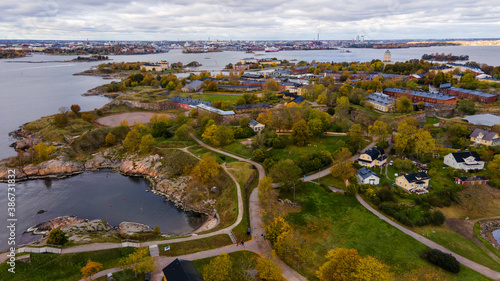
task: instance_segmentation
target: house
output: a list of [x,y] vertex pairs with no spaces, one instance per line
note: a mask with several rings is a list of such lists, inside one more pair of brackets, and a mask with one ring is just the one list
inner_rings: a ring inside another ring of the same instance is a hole
[[372,171],[368,169],[365,166],[357,171],[356,176],[358,180],[358,183],[362,185],[362,184],[379,185],[380,178]]
[[455,184],[466,185],[466,184],[471,185],[483,185],[487,184],[488,181],[489,180],[484,177],[480,176],[474,176],[470,177],[456,177],[455,180]]
[[477,152],[471,152],[467,151],[465,152],[459,152],[447,154],[444,158],[444,164],[452,167],[456,169],[463,170],[467,172],[469,171],[480,170],[484,169],[485,162],[481,160],[481,159]]
[[255,103],[257,104],[252,104],[236,105],[235,107],[235,111],[236,113],[249,112],[260,110],[263,110],[272,107],[267,103]]
[[254,130],[254,132],[258,132],[262,131],[265,127],[265,125],[260,123],[254,119],[249,122],[248,126]]
[[168,265],[162,269],[163,275],[163,281],[202,281],[204,280],[202,276],[198,271],[192,261],[184,260],[180,259],[176,259]]
[[188,110],[193,107],[197,107],[199,104],[203,104],[209,106],[211,105],[211,103],[207,101],[203,101],[185,97],[175,96],[168,99],[173,102],[178,105],[178,106],[187,110]]
[[475,143],[484,145],[489,146],[493,146],[500,145],[500,138],[498,133],[490,131],[488,131],[477,128],[473,132],[470,136],[470,140]]
[[147,71],[160,71],[167,70],[171,67],[169,67],[169,63],[166,61],[159,61],[161,62],[153,63],[147,63],[140,65],[141,70],[142,69],[144,69]]
[[184,92],[195,92],[199,91],[202,87],[203,83],[203,81],[199,80],[195,80],[181,88],[181,91]]
[[308,73],[306,72],[310,69],[309,68],[308,66],[303,66],[299,67],[293,67],[289,70],[291,70],[291,74],[294,75],[303,74]]
[[418,194],[428,193],[428,189],[430,177],[424,172],[420,172],[416,173],[413,173],[400,176],[396,178],[396,185],[410,193],[414,192]]
[[384,112],[391,112],[395,111],[396,107],[396,102],[397,100],[385,94],[378,92],[377,92],[370,94],[368,97],[367,102],[373,105],[375,109]]
[[454,87],[453,87],[451,83],[447,83],[445,84],[441,84],[440,87],[440,93],[455,96],[461,98],[471,99],[477,101],[485,103],[492,103],[496,102],[497,98],[497,95],[487,93],[479,91],[472,90]]
[[384,89],[383,93],[388,95],[393,98],[398,98],[402,96],[406,96],[414,103],[424,102],[431,104],[444,104],[449,105],[447,104],[453,105],[457,103],[457,97],[448,95],[432,93],[428,92],[420,91],[416,91],[399,88],[394,88],[392,87]]
[[387,162],[387,158],[388,157],[383,154],[385,153],[383,149],[377,146],[367,150],[362,154],[360,156],[358,160],[358,163],[362,166],[368,167],[372,167],[376,166],[378,167],[383,165]]

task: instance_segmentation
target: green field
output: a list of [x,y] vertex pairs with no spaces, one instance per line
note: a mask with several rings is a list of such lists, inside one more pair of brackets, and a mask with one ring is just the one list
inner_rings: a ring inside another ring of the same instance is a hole
[[[441,271],[420,258],[420,254],[426,247],[378,218],[363,207],[355,198],[333,193],[325,188],[308,182],[303,188],[297,190],[296,199],[302,206],[301,212],[290,213],[286,218],[292,227],[300,233],[301,237],[310,243],[314,254],[314,268],[293,268],[311,280],[316,280],[315,272],[325,261],[326,252],[333,247],[356,248],[362,256],[370,255],[379,259],[391,267],[396,276],[400,276],[405,273],[423,266]],[[446,273],[450,280],[489,280],[475,272],[462,266],[461,272],[457,275]],[[291,198],[293,194],[281,192],[283,197]]]
[[332,153],[332,156],[339,148],[339,141],[346,142],[348,138],[347,136],[329,136],[320,138],[311,139],[307,145],[302,147],[299,147],[295,145],[289,145],[282,149],[275,149],[269,150],[272,156],[278,159],[288,159],[297,160],[300,156],[308,154],[315,153],[322,151],[328,151]]
[[[158,245],[160,252],[160,256],[176,256],[189,254],[212,249],[218,248],[232,244],[231,240],[227,234],[221,234],[209,237],[195,240],[176,243],[170,243],[162,244]],[[170,246],[170,250],[164,251],[165,246]]]
[[6,263],[0,264],[0,280],[28,280],[32,281],[53,280],[78,280],[82,277],[80,270],[86,265],[89,259],[93,261],[103,264],[103,270],[115,267],[118,265],[119,260],[127,256],[135,250],[134,248],[119,248],[115,249],[62,255],[46,253],[41,254],[31,253],[31,263],[16,262],[16,274],[11,274],[6,271],[9,267]]
[[233,143],[223,146],[222,149],[238,156],[245,158],[251,158],[253,150],[255,149],[244,146],[246,145],[241,144],[241,141],[247,140],[245,139],[238,139],[240,140],[235,140]]
[[197,99],[211,102],[219,100],[224,101],[230,101],[234,103],[239,98],[243,96],[244,95],[238,94],[211,94],[205,93],[201,94],[193,93],[185,94],[187,93],[181,93],[183,94],[179,94],[179,96],[189,96],[194,99]]
[[226,162],[228,163],[237,161],[239,161],[233,158],[207,149],[199,145],[194,145],[188,148],[188,150],[192,153],[196,155],[201,158],[203,155],[207,154],[212,155],[216,157],[218,163],[222,163]]

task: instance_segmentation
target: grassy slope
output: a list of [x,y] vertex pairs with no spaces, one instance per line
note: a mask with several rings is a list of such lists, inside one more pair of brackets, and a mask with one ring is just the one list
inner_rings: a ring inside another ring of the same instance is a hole
[[[232,264],[231,280],[236,281],[246,281],[244,271],[255,266],[255,262],[259,255],[255,253],[248,251],[239,251],[238,252],[234,252],[228,254],[231,260]],[[196,267],[201,274],[203,274],[203,270],[205,266],[207,266],[214,257],[209,257],[211,258],[207,258],[193,261]]]
[[[354,198],[332,193],[322,187],[309,183],[301,190],[297,191],[296,199],[303,207],[302,212],[292,213],[287,217],[293,228],[299,231],[304,239],[312,243],[313,251],[317,253],[314,264],[319,266],[325,262],[324,257],[327,251],[333,247],[356,248],[362,256],[370,255],[377,258],[390,265],[394,272],[399,275],[422,266],[430,266],[427,262],[419,258],[419,253],[427,247],[379,219],[364,208]],[[464,267],[458,275],[447,274],[450,280],[487,280],[482,276]],[[317,268],[295,268],[311,280],[317,280],[314,274]],[[282,194],[288,197],[291,194]]]
[[[176,256],[188,254],[218,248],[232,244],[232,242],[228,235],[224,234],[217,235],[201,239],[183,242],[174,243],[159,244],[160,256]],[[164,251],[164,246],[171,246],[170,250]]]
[[347,136],[329,136],[310,140],[309,144],[303,147],[299,147],[294,145],[289,145],[283,149],[274,149],[270,150],[272,156],[281,159],[288,159],[297,160],[301,156],[307,154],[314,153],[322,151],[328,151],[332,153],[332,154],[340,148],[337,144],[340,140],[341,141],[347,142]]

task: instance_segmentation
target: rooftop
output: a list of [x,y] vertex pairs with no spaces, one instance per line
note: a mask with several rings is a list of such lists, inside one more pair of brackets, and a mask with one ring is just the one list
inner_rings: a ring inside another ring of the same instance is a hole
[[462,118],[462,119],[467,121],[475,125],[483,125],[492,127],[492,126],[496,125],[500,125],[500,117],[495,115],[489,114],[477,114],[479,115],[474,115]]
[[203,104],[199,104],[198,107],[217,114],[220,115],[233,115],[236,113],[233,111],[224,111],[220,109],[215,108],[211,106]]
[[374,172],[370,170],[365,167],[363,167],[357,171],[357,173],[361,178],[365,179],[373,175],[373,176],[378,177]]
[[442,94],[433,93],[427,92],[410,90],[401,88],[396,88],[390,87],[392,88],[387,88],[383,91],[389,91],[394,92],[407,94],[411,95],[418,96],[440,100],[445,100],[456,99],[456,97],[454,96]]
[[474,90],[465,89],[451,86],[451,83],[447,83],[449,84],[443,84],[439,87],[442,88],[446,88],[455,91],[469,94],[477,96],[485,97],[487,98],[492,97],[496,97],[496,95],[483,92]]
[[391,105],[392,104],[396,102],[396,99],[393,98],[385,94],[378,92],[377,92],[370,94],[368,97],[368,101],[385,106]]
[[185,97],[177,96],[175,96],[168,99],[174,102],[191,105],[192,106],[196,106],[200,104],[211,105],[211,102],[198,100]]

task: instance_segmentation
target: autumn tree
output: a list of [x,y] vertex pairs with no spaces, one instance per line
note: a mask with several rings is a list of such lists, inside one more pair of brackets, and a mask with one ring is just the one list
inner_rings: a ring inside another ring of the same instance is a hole
[[47,146],[44,142],[40,142],[40,143],[34,146],[34,150],[37,157],[38,161],[42,162],[50,159],[50,155],[54,153],[55,152],[55,148],[53,145],[49,146]]
[[256,269],[261,280],[272,281],[279,281],[283,280],[281,269],[271,258],[265,258],[259,257],[257,260],[256,265]]
[[186,141],[190,139],[190,134],[193,133],[194,129],[189,125],[188,124],[184,124],[177,128],[177,129],[174,134],[174,138],[177,140],[184,141]]
[[223,251],[220,255],[211,260],[209,264],[203,268],[203,279],[206,281],[228,281],[232,280],[231,275],[232,263],[229,256]]
[[45,242],[49,245],[63,245],[67,243],[68,241],[68,239],[65,232],[63,232],[60,228],[56,228],[52,230],[51,230],[47,239],[47,242]]
[[82,278],[86,280],[88,277],[90,281],[91,279],[92,281],[92,275],[93,275],[99,272],[103,267],[104,266],[100,263],[89,260],[85,266],[81,269],[82,277]]
[[143,136],[140,143],[139,148],[142,153],[148,153],[153,147],[155,143],[155,141],[154,137],[150,134]]
[[357,270],[357,267],[360,262],[361,258],[358,253],[356,249],[335,248],[328,251],[326,258],[328,260],[317,270],[316,275],[320,280],[327,281],[348,281],[355,280],[353,277]]
[[154,264],[154,258],[149,255],[149,248],[137,248],[135,251],[125,258],[120,261],[120,267],[124,269],[131,269],[135,273],[135,277],[137,280],[137,274],[139,273],[144,274],[156,270],[156,266]]
[[377,259],[371,256],[367,256],[360,259],[355,272],[352,274],[353,280],[366,281],[388,281],[392,280],[392,274],[390,271],[388,266]]
[[66,126],[68,123],[68,117],[66,113],[59,113],[54,116],[54,123],[56,126],[61,128]]
[[282,234],[286,232],[291,230],[291,229],[290,225],[286,222],[284,218],[282,216],[274,218],[274,221],[270,223],[265,225],[264,229],[266,233],[266,239],[270,241],[273,245],[278,241],[278,237]]
[[413,106],[412,103],[409,98],[405,96],[402,96],[398,98],[396,102],[396,107],[399,112],[410,112],[413,110]]
[[491,161],[487,164],[487,168],[493,173],[497,175],[499,175],[500,173],[500,154],[496,154],[498,155],[495,155],[492,161]]
[[70,106],[71,111],[72,111],[76,114],[78,114],[79,113],[81,109],[79,105],[78,104],[74,104]]
[[274,79],[267,79],[264,86],[264,89],[268,91],[277,91],[279,90],[279,86],[278,82]]
[[398,126],[397,134],[395,138],[395,147],[398,153],[403,153],[410,150],[412,144],[413,138],[417,131],[418,121],[413,118],[406,118],[399,123]]
[[375,138],[382,139],[386,139],[389,134],[388,126],[387,123],[384,122],[379,120],[376,120],[372,126],[369,126],[368,130],[371,135],[375,140]]
[[231,143],[234,141],[234,132],[232,129],[222,126],[218,126],[215,124],[211,124],[213,125],[207,126],[207,127],[202,135],[203,140],[207,142],[216,147]]
[[301,168],[297,166],[293,160],[289,159],[282,159],[275,164],[270,170],[269,174],[274,180],[276,182],[280,183],[282,187],[289,188],[293,186],[297,181],[302,173]]
[[362,132],[362,128],[360,124],[354,124],[349,130],[347,134],[348,138],[348,142],[349,146],[353,149],[354,152],[356,152],[362,148],[364,141]]
[[348,119],[350,104],[348,97],[344,96],[340,96],[342,97],[338,97],[336,101],[335,113],[335,117],[338,119]]
[[413,146],[413,150],[417,153],[417,159],[421,154],[426,153],[431,153],[434,151],[435,147],[435,140],[430,133],[430,132],[424,129],[418,129],[415,135],[414,136],[413,142],[414,142]]
[[128,121],[125,119],[121,121],[120,126],[130,127]]
[[207,154],[202,157],[202,158],[193,169],[192,172],[192,176],[198,181],[206,183],[218,175],[220,170],[220,166],[217,162],[215,157],[211,155]]
[[116,137],[113,133],[109,132],[106,137],[105,139],[105,143],[107,146],[111,146],[115,144],[116,142]]
[[305,120],[304,121],[303,119],[294,124],[294,125],[292,129],[292,135],[291,135],[294,142],[297,146],[304,146],[307,142],[307,141],[310,137],[310,135],[309,128]]
[[124,145],[130,152],[134,152],[138,150],[141,142],[141,135],[137,129],[138,128],[135,128],[129,132],[126,136],[124,141]]
[[343,148],[336,152],[335,158],[336,162],[336,163],[330,170],[331,174],[335,177],[340,178],[344,181],[347,179],[351,178],[355,174],[355,170],[349,158],[353,155],[352,154],[349,149],[345,148]]

